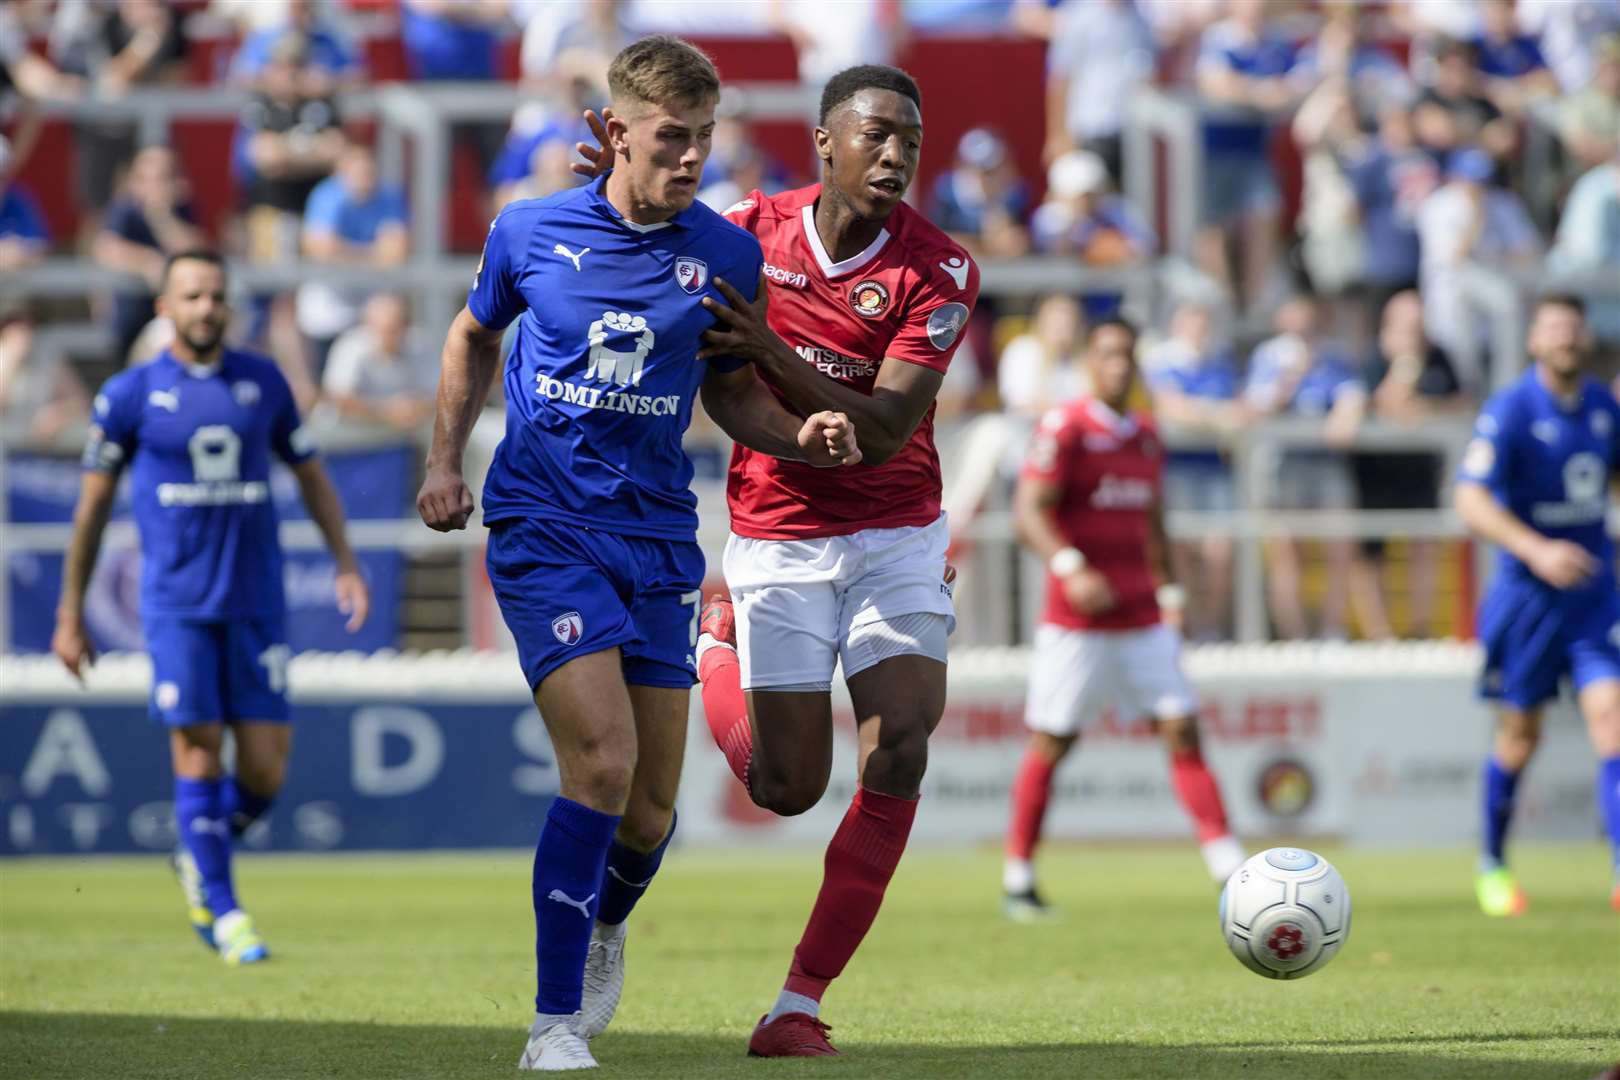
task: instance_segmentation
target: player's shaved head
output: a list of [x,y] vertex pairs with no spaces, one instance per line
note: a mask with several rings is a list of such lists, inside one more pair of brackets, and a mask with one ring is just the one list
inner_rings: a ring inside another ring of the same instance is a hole
[[828,81],[823,91],[820,102],[818,125],[825,128],[831,115],[841,106],[848,102],[862,91],[867,89],[888,90],[908,98],[921,110],[920,91],[911,76],[901,69],[884,65],[861,65],[841,71]]
[[166,260],[157,293],[162,294],[168,290],[175,268],[181,264],[198,263],[210,265],[218,269],[223,276],[225,269],[224,258],[218,252],[201,248],[185,250],[173,253]]
[[649,105],[668,105],[688,107],[719,101],[720,78],[710,58],[696,47],[677,37],[661,34],[644,38],[622,49],[610,63],[607,78],[615,113],[624,118],[633,118]]

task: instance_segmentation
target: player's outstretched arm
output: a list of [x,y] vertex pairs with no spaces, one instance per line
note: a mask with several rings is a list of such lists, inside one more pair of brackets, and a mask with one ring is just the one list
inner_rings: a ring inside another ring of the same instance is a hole
[[427,459],[425,479],[416,503],[423,521],[438,532],[464,529],[474,509],[474,500],[463,478],[463,457],[470,434],[485,403],[500,362],[501,331],[484,327],[465,306],[453,320],[443,349],[432,442]]
[[118,471],[85,471],[81,484],[81,492],[75,511],[72,535],[64,563],[61,592],[52,642],[52,651],[76,678],[83,682],[83,671],[95,662],[95,654],[84,620],[84,596],[99,553],[103,532],[111,510],[118,480]]
[[827,409],[846,414],[859,429],[865,464],[881,465],[901,450],[936,398],[943,373],[901,360],[885,357],[870,396],[819,373],[768,327],[765,282],[762,274],[756,301],[750,302],[729,283],[718,277],[713,281],[728,303],[721,304],[706,296],[702,303],[718,320],[716,327],[705,333],[700,359],[716,356],[735,356],[753,361],[772,386],[783,393],[793,407],[807,414]]
[[1455,486],[1454,507],[1467,528],[1477,536],[1503,548],[1527,566],[1537,577],[1558,589],[1573,589],[1583,585],[1602,568],[1592,554],[1578,544],[1545,536],[1527,525],[1508,508],[1501,504],[1486,484],[1461,479]]
[[704,406],[710,417],[735,441],[755,451],[782,458],[804,461],[819,467],[857,464],[863,459],[853,423],[843,413],[820,411],[803,420],[787,411],[748,365],[733,372],[710,372],[701,389]]
[[319,458],[311,457],[292,465],[292,470],[300,486],[302,497],[310,516],[320,530],[337,565],[334,587],[339,610],[347,616],[346,628],[351,634],[363,626],[369,611],[369,592],[345,532],[344,515],[340,499]]

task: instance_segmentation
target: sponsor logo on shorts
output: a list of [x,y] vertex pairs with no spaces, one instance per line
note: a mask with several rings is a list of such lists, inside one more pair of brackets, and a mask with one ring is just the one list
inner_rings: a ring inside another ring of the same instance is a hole
[[865,279],[854,286],[849,297],[852,308],[860,316],[870,319],[880,317],[888,310],[890,299],[889,292],[883,284],[875,279]]
[[156,685],[154,689],[154,702],[159,709],[165,711],[172,710],[178,706],[180,698],[180,693],[178,685],[171,681],[165,681]]
[[571,611],[558,616],[552,620],[551,627],[553,633],[557,640],[564,645],[571,646],[578,644],[583,635],[583,620],[581,614],[577,611]]
[[967,321],[969,312],[965,304],[953,302],[942,305],[930,314],[927,324],[927,332],[931,344],[939,351],[946,351],[956,340]]

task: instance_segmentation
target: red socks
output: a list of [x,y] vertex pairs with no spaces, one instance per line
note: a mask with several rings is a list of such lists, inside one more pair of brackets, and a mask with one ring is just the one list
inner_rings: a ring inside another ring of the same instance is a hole
[[1031,749],[1026,752],[1015,777],[1011,791],[1011,813],[1004,851],[1008,857],[1027,861],[1031,859],[1035,848],[1039,841],[1050,795],[1056,765]]
[[740,663],[735,649],[723,646],[707,648],[699,663],[699,676],[705,716],[712,735],[734,773],[746,788],[750,786],[749,769],[752,753],[752,735],[748,717],[745,695],[740,683]]
[[1216,781],[1203,759],[1199,749],[1173,751],[1171,758],[1171,778],[1178,797],[1194,821],[1197,837],[1202,844],[1226,836],[1229,832],[1225,811]]
[[879,910],[887,886],[904,851],[917,807],[917,800],[905,799],[860,787],[829,845],[825,857],[823,883],[797,950],[784,989],[819,1001],[829,982],[839,975],[869,930]]

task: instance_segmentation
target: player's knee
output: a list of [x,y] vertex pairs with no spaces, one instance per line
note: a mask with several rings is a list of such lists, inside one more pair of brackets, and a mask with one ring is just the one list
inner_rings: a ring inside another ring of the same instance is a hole
[[1052,765],[1058,764],[1069,754],[1078,740],[1078,735],[1074,734],[1057,735],[1046,732],[1037,732],[1033,735],[1031,748],[1043,760]]
[[1187,753],[1199,750],[1200,742],[1198,727],[1195,718],[1188,716],[1181,716],[1160,721],[1160,732],[1167,748],[1173,753]]
[[920,721],[909,724],[890,724],[880,737],[879,744],[868,757],[862,779],[864,785],[878,791],[903,797],[914,797],[919,790],[926,770],[928,753],[927,726]]
[[806,770],[795,773],[762,773],[755,776],[751,789],[755,804],[780,816],[795,816],[805,813],[819,802],[826,789],[828,776],[824,773],[818,775]]
[[610,812],[621,812],[629,796],[636,762],[634,747],[602,739],[577,747],[565,757],[559,754],[559,765],[564,785],[572,793],[570,797],[599,809],[604,807],[613,808]]
[[285,781],[286,773],[286,760],[249,763],[239,760],[237,764],[237,780],[245,788],[257,795],[268,796],[279,792]]

